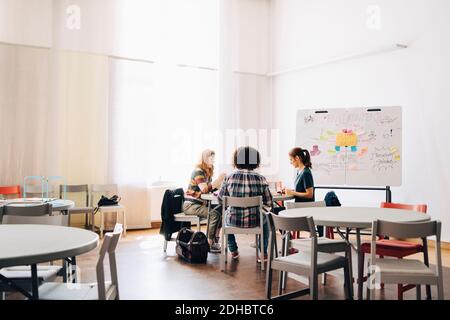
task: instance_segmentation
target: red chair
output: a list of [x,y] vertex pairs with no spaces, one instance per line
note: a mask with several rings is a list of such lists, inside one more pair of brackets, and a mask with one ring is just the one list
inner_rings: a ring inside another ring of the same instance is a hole
[[[376,244],[376,253],[380,258],[389,257],[393,257],[403,259],[404,257],[423,252],[426,264],[428,264],[428,254],[427,249],[422,244],[396,240],[388,240],[383,237],[380,237]],[[427,213],[427,205],[414,205],[394,203],[388,203],[384,202],[380,204],[382,208],[400,209]],[[406,285],[398,284],[398,300],[403,300],[403,293],[417,287],[414,285]],[[364,254],[371,254],[371,243],[362,243],[361,248],[363,255],[361,263],[364,267]],[[430,289],[427,285],[427,298],[431,297]],[[364,282],[368,279],[364,278]],[[382,289],[384,286],[382,283]]]
[[22,196],[21,192],[21,188],[18,184],[17,186],[0,186],[0,195],[17,195],[18,198],[21,198]]

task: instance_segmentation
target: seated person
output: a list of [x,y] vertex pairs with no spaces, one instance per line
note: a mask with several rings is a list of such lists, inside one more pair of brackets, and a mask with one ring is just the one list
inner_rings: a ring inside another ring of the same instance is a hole
[[[252,147],[242,147],[235,151],[233,158],[233,163],[236,170],[226,178],[218,195],[219,203],[223,203],[223,197],[227,196],[232,197],[253,197],[262,196],[265,211],[270,211],[272,204],[272,197],[267,179],[258,173],[253,171],[260,166],[261,158],[260,153]],[[227,209],[226,224],[229,226],[244,228],[253,228],[258,226],[263,223],[264,258],[267,258],[268,234],[268,227],[265,216],[263,222],[259,221],[259,208],[235,208],[231,207]],[[239,255],[237,243],[234,235],[228,235],[228,246],[233,259],[238,259]]]
[[[215,181],[212,181],[214,171],[215,153],[211,150],[206,150],[202,153],[201,160],[192,173],[189,185],[185,195],[185,201],[183,206],[183,210],[186,215],[196,215],[202,218],[208,218],[208,207],[206,202],[201,199],[201,194],[207,194],[220,187],[225,177],[225,174],[221,174]],[[220,253],[221,250],[220,245],[216,240],[216,233],[218,233],[221,222],[221,210],[220,206],[215,208],[211,208],[209,215],[209,226],[208,235],[207,235],[210,247],[210,252],[215,253]]]

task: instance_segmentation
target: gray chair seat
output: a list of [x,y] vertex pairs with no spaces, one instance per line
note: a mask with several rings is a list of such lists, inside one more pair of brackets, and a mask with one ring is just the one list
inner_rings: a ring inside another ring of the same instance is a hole
[[[23,289],[28,291],[32,290],[31,273],[31,268],[28,266],[20,266],[18,267],[10,267],[4,268],[0,270],[0,274],[5,277],[12,281]],[[63,267],[57,266],[38,266],[37,269],[38,283],[40,286],[43,282],[50,281],[54,281],[59,274]],[[9,292],[16,291],[8,286],[4,285],[0,282],[0,291]]]
[[[321,252],[331,253],[338,252],[344,252],[347,250],[348,246],[347,242],[342,239],[329,239],[325,237],[321,237],[317,239],[318,251]],[[307,249],[311,247],[311,239],[295,239],[290,241],[291,247],[296,249],[301,250]]]
[[[282,257],[274,258],[272,264],[272,268],[278,270],[286,270],[290,272],[294,272],[300,269],[305,269],[308,273],[311,268],[311,252],[305,251]],[[317,266],[319,273],[340,268],[346,264],[348,260],[344,257],[327,253],[317,252]]]
[[[174,217],[175,221],[182,222],[196,222],[199,220],[199,217],[195,215],[187,215],[184,213],[180,213],[178,214],[174,214]],[[208,219],[200,219],[202,221]]]
[[95,208],[91,207],[75,207],[75,208],[68,209],[69,213],[73,214],[86,213],[90,213],[94,212]]
[[[39,295],[40,299],[45,300],[99,300],[98,291],[98,284],[96,283],[89,284],[85,283],[70,284],[60,283],[45,283],[39,287]],[[115,299],[115,286],[110,282],[105,282],[105,286],[107,299]]]
[[378,267],[382,275],[397,276],[407,275],[414,276],[435,276],[434,270],[428,267],[422,262],[418,260],[400,259],[376,259],[374,264]]
[[[0,274],[9,279],[19,279],[30,280],[31,276],[31,266],[20,266],[18,267],[10,267],[4,268],[0,270]],[[38,279],[41,281],[50,281],[57,277],[58,273],[63,268],[59,266],[38,266],[37,271]]]
[[99,211],[104,212],[110,212],[121,211],[125,210],[125,207],[119,204],[118,205],[108,206],[103,206],[99,207]]

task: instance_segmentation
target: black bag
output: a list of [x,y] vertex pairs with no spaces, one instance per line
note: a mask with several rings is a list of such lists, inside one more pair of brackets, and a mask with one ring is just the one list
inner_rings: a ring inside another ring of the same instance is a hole
[[98,207],[107,206],[114,206],[119,204],[120,198],[116,195],[115,195],[110,198],[108,198],[102,195],[101,198],[98,203]]
[[324,200],[325,200],[327,208],[328,207],[340,207],[341,205],[341,204],[337,196],[334,191],[331,191],[327,193]]
[[182,258],[190,263],[206,263],[207,258],[209,250],[209,246],[208,241],[206,235],[202,232],[195,232],[186,228],[184,228],[179,231],[176,241],[176,251],[179,257]]
[[98,211],[100,207],[107,206],[114,206],[118,205],[121,199],[121,198],[116,195],[115,195],[110,198],[108,198],[102,195],[99,201],[98,202],[97,206],[94,210],[94,214],[96,214]]

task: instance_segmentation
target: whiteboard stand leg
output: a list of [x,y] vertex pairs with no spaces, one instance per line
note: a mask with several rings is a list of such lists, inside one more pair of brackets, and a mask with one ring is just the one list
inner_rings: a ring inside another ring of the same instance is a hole
[[392,193],[390,187],[391,186],[386,186],[386,201],[387,203],[391,203],[392,201]]

